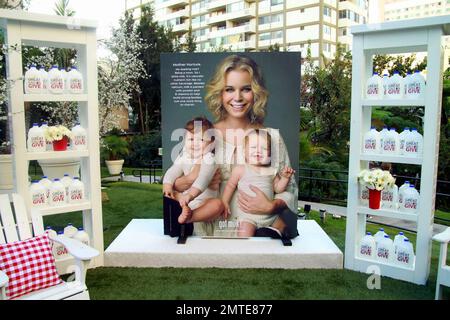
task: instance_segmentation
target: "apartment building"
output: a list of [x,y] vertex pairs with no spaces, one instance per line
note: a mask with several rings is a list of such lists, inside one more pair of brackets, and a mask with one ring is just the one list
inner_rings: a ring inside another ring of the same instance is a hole
[[329,58],[334,57],[337,43],[341,43],[350,51],[352,41],[349,29],[351,25],[366,23],[368,18],[368,0],[214,0],[125,0],[126,10],[132,11],[135,18],[139,18],[141,6],[149,3],[153,6],[155,13],[155,20],[166,26],[172,26],[172,30],[183,38],[191,27],[196,40],[198,51],[206,52],[224,48],[234,51],[256,51],[267,50],[270,46],[278,45],[282,51],[301,51],[305,55],[310,44],[312,58],[317,65],[323,65],[322,56]]

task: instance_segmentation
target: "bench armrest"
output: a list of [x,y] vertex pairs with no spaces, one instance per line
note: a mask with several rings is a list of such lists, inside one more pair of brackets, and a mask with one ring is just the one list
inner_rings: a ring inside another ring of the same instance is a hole
[[450,227],[444,231],[440,233],[435,235],[432,239],[438,242],[442,243],[446,243],[450,242]]
[[82,243],[79,241],[69,238],[65,236],[57,236],[55,237],[51,237],[50,240],[54,241],[64,246],[72,256],[79,260],[86,261],[90,260],[95,257],[99,255],[99,252],[95,249]]

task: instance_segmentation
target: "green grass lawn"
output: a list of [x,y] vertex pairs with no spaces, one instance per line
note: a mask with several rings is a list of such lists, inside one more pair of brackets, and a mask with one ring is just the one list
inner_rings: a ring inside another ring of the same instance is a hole
[[[301,299],[434,299],[437,264],[439,249],[437,242],[433,244],[430,278],[427,285],[422,286],[382,277],[380,290],[368,290],[366,284],[369,275],[347,270],[314,270],[310,269],[292,270],[270,269],[230,269],[208,268],[202,269],[188,268],[184,269],[168,268],[113,268],[105,267],[88,270],[87,283],[92,299]],[[127,224],[134,218],[162,218],[161,185],[130,183],[123,182],[109,184],[106,190],[110,200],[103,205],[104,240],[106,248]],[[345,219],[333,219],[329,216],[322,225],[317,212],[312,212],[309,217],[317,221],[341,250],[345,251]],[[60,229],[70,222],[81,226],[81,213],[68,214],[46,217],[45,224]],[[368,231],[376,232],[379,227],[369,223],[367,227]],[[392,236],[399,230],[385,228],[386,232]],[[415,244],[415,234],[406,234]],[[444,292],[446,298],[450,298],[450,289]]]

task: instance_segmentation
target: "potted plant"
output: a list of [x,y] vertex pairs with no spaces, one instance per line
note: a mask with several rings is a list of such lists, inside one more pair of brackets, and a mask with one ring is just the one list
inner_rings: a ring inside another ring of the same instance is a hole
[[379,169],[375,169],[369,170],[363,169],[358,176],[358,180],[362,188],[366,188],[369,189],[369,208],[374,209],[379,209],[381,204],[381,191],[388,187],[392,188],[395,183],[395,180],[389,171]]
[[10,141],[3,141],[0,146],[0,189],[6,190],[13,188],[13,174],[12,159]]
[[56,126],[50,126],[45,129],[45,140],[53,143],[53,150],[56,151],[63,151],[67,150],[68,141],[73,137],[72,133],[69,129],[64,126],[60,125]]
[[129,153],[128,146],[128,142],[116,135],[109,135],[102,139],[101,148],[102,156],[105,160],[108,170],[111,175],[117,175],[122,172],[122,168],[124,161],[123,157]]

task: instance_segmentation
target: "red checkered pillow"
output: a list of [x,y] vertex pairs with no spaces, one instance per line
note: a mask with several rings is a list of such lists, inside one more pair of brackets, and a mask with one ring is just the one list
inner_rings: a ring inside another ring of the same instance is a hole
[[49,239],[47,233],[30,239],[4,244],[0,244],[0,269],[8,276],[9,280],[6,292],[9,299],[15,298],[36,290],[42,289],[56,285],[62,282],[56,270],[55,261],[53,256]]

